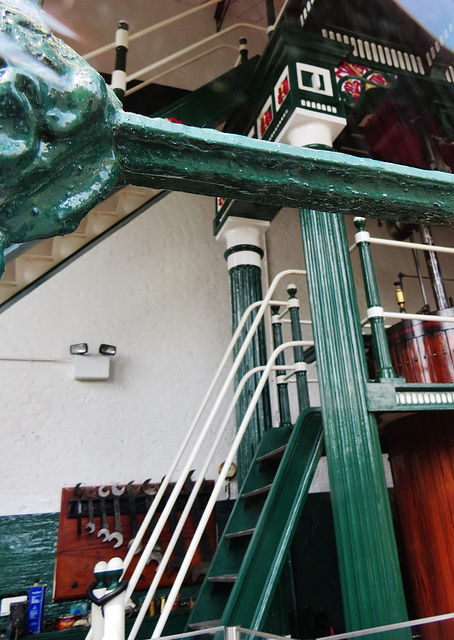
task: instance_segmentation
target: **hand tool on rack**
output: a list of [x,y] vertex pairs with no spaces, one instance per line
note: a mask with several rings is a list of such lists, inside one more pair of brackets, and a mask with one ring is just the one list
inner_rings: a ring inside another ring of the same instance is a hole
[[93,534],[95,530],[94,513],[94,507],[93,500],[96,496],[96,491],[92,488],[87,488],[88,508],[88,514],[89,520],[85,527],[89,534]]
[[[212,560],[213,555],[210,542],[206,530],[204,530],[199,543],[199,549],[203,560],[192,568],[191,575],[193,583],[196,582],[200,575],[206,575]],[[202,509],[200,503],[200,497],[197,495],[191,508],[191,514],[195,530],[197,528],[202,516]],[[191,478],[193,471],[188,476],[183,486],[184,490],[189,496],[195,483]]]
[[[166,571],[168,576],[170,576],[174,569],[178,569],[181,567],[184,557],[186,553],[186,549],[183,538],[183,531],[179,537],[175,545],[173,558],[169,560]],[[173,506],[169,515],[169,524],[171,529],[172,535],[176,528],[179,520],[176,506],[176,502],[174,506]]]
[[[163,551],[160,543],[158,538],[158,540],[147,560],[147,565],[154,561],[158,564],[161,562],[163,555]],[[152,533],[157,523],[156,516],[154,515],[151,520],[149,526],[150,534]],[[152,500],[150,494],[146,494],[145,498],[145,502],[147,510],[151,508]],[[156,491],[153,492],[156,493]]]
[[106,502],[106,498],[109,494],[110,490],[104,485],[98,488],[98,494],[100,499],[101,519],[101,529],[97,532],[97,537],[105,536],[103,542],[107,542],[110,536],[110,532],[108,526],[107,515]]
[[74,487],[74,496],[78,499],[77,502],[77,535],[81,537],[82,529],[82,504],[81,499],[85,493],[85,489],[80,482]]
[[115,540],[116,542],[113,548],[119,548],[123,543],[123,538],[121,518],[121,512],[120,497],[125,491],[125,487],[121,487],[121,489],[119,485],[112,485],[111,490],[113,496],[115,524],[115,531],[109,536],[108,540],[111,541]]
[[[175,545],[173,558],[169,562],[167,566],[167,575],[170,576],[173,570],[181,567],[186,551],[183,536],[183,531],[182,531]],[[169,518],[169,524],[173,535],[179,521],[177,507],[178,500],[177,500],[170,511]],[[191,470],[188,475],[189,478],[195,470]]]
[[[132,545],[134,540],[137,535],[139,527],[138,524],[136,504],[136,496],[140,489],[133,486],[133,480],[126,485],[126,489],[128,496],[128,507],[130,519],[132,537],[128,544],[128,548]],[[142,551],[143,547],[142,541],[136,550],[134,555],[138,555]]]
[[145,494],[149,496],[153,496],[156,495],[157,491],[156,487],[151,486],[150,483],[151,478],[149,478],[144,481],[139,489],[139,493],[141,493]]

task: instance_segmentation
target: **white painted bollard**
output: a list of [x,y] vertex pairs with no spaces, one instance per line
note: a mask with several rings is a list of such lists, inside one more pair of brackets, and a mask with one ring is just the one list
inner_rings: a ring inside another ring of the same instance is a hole
[[[125,640],[125,589],[123,589],[114,597],[103,605],[104,613],[104,634],[102,640]],[[107,566],[106,576],[109,583],[109,588],[107,589],[104,597],[116,590],[121,586],[120,579],[123,572],[123,560],[117,557],[110,560]]]

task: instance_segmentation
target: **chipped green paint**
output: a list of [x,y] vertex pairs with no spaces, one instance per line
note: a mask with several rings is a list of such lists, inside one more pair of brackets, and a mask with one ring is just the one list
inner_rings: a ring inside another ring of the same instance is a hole
[[209,130],[202,130],[122,112],[119,101],[97,73],[69,47],[53,36],[30,6],[0,0],[0,45],[2,52],[0,71],[0,245],[70,233],[77,227],[82,217],[117,186],[132,184],[288,206],[298,206],[303,202],[312,208],[351,214],[367,212],[373,217],[425,222],[438,225],[449,224],[454,214],[454,176],[341,155],[331,151],[291,148],[287,146]]

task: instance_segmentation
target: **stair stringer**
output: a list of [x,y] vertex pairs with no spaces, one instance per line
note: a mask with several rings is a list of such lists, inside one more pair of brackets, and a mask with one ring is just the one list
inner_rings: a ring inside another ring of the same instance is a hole
[[320,408],[310,408],[301,414],[294,428],[268,497],[240,569],[239,573],[221,620],[221,625],[230,626],[241,625],[253,630],[259,630],[264,624],[284,566],[323,448],[323,432]]
[[[319,408],[310,408],[302,413],[293,428],[276,428],[265,432],[219,544],[189,621],[188,628],[211,626],[219,624],[230,626],[240,625],[252,629],[258,629],[264,626],[290,547],[323,447],[321,414]],[[287,444],[276,474],[267,464],[258,462],[263,455]],[[273,483],[263,506],[255,499],[246,501],[242,496],[268,483]],[[249,527],[254,528],[246,553],[239,542],[227,538],[239,529],[247,531]],[[209,582],[219,575],[237,574],[232,591],[226,598],[222,591],[228,586]]]

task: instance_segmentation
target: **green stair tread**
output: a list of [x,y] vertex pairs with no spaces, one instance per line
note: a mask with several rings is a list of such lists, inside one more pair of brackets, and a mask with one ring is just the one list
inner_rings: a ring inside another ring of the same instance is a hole
[[287,444],[292,432],[291,427],[279,427],[270,429],[264,433],[259,445],[254,462],[250,468],[241,490],[241,495],[247,494],[268,485],[272,484],[276,473],[276,466],[269,464],[257,464],[257,459],[262,458],[275,451],[281,447]]
[[276,461],[281,459],[284,454],[286,447],[287,449],[287,443],[257,458],[255,462],[260,463],[271,461]]
[[[269,477],[269,469],[275,465],[257,465],[257,459],[288,443],[267,499],[259,517],[258,500],[237,500],[192,613],[188,628],[193,629],[193,625],[219,616],[221,625],[234,626],[240,624],[246,628],[259,629],[264,623],[296,529],[323,446],[320,409],[309,409],[300,416],[294,429],[284,428],[273,429],[265,433],[263,437],[240,494],[263,487],[263,476]],[[245,549],[244,555],[239,565],[237,578],[229,591],[217,581],[223,575],[235,573],[232,569]],[[256,527],[244,525],[250,516],[249,510],[258,518]],[[250,534],[253,527],[252,537],[239,535],[246,531]]]
[[265,495],[263,494],[268,494],[271,489],[272,485],[272,483],[270,483],[266,485],[247,492],[242,494],[241,497],[242,499],[246,499],[258,497]]
[[231,583],[235,582],[239,574],[235,573],[230,573],[232,574],[215,575],[209,576],[208,579],[209,582],[224,583]]
[[255,528],[250,528],[248,529],[244,529],[237,531],[229,532],[225,534],[225,538],[230,539],[239,538],[252,536],[255,530]]

